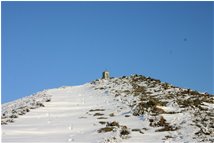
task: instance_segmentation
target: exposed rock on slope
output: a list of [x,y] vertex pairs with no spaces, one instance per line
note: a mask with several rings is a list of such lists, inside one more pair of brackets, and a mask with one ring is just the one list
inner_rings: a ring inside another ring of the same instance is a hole
[[[97,80],[92,82],[95,90],[102,90],[107,93],[115,96],[115,100],[119,101],[128,105],[131,107],[131,111],[133,116],[143,117],[145,121],[149,121],[149,126],[154,128],[156,132],[166,132],[170,135],[166,135],[163,139],[168,140],[169,138],[173,141],[180,141],[179,138],[187,138],[191,138],[195,141],[200,142],[214,142],[214,97],[206,93],[201,93],[188,89],[183,89],[160,81],[149,77],[145,77],[141,75],[134,75],[129,77],[115,78],[108,80],[109,81]],[[190,141],[189,139],[186,141]]]
[[34,109],[41,107],[44,107],[44,102],[50,102],[51,100],[51,95],[46,94],[46,91],[41,91],[43,92],[39,92],[36,94],[19,99],[14,102],[10,102],[5,104],[3,104],[2,109],[1,123],[2,125],[6,125],[6,124],[14,122],[14,118],[19,118],[17,117],[25,114],[31,110]]
[[92,82],[81,86],[71,87],[63,87],[44,91],[34,95],[9,103],[2,105],[2,121],[3,141],[37,141],[50,142],[57,141],[64,142],[69,141],[82,142],[86,141],[91,142],[166,142],[171,141],[180,142],[214,142],[214,100],[213,96],[188,89],[183,89],[160,81],[152,78],[139,75],[133,75],[133,76],[98,80]]

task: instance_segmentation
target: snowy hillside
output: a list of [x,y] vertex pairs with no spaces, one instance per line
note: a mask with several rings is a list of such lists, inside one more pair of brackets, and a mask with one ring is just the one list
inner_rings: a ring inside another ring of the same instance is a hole
[[47,90],[38,93],[34,95],[30,96],[2,105],[2,114],[1,118],[2,130],[2,141],[5,142],[83,142],[171,142],[214,142],[214,97],[206,93],[201,93],[187,89],[179,88],[152,78],[139,75],[132,75],[134,76],[98,80],[79,86],[70,86]]

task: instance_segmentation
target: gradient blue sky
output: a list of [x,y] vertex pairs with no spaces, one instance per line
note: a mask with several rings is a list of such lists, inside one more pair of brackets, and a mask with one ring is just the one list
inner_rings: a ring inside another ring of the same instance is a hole
[[44,89],[53,88],[65,85],[77,85],[85,83],[101,77],[101,72],[107,68],[113,77],[134,74],[141,74],[162,80],[178,86],[214,93],[213,82],[213,32],[214,6],[213,2],[1,2],[2,10],[2,103],[14,100],[21,97],[29,95]]

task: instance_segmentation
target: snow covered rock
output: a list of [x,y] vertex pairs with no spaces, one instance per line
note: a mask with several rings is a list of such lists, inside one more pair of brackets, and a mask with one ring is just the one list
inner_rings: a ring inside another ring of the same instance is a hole
[[2,105],[2,118],[1,122],[2,126],[2,141],[5,142],[70,142],[214,142],[214,101],[212,95],[205,93],[201,93],[188,89],[182,89],[156,79],[139,75],[133,75],[131,76],[125,76],[118,78],[102,79],[93,81],[89,83],[79,86],[69,86],[46,90],[30,96],[11,102]]

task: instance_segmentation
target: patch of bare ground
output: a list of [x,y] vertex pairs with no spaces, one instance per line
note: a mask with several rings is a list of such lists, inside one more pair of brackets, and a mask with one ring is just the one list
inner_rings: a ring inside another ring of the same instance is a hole
[[164,127],[155,131],[157,132],[170,131],[175,131],[179,129],[177,126],[173,126],[166,122],[166,121],[163,116],[160,116],[159,120],[155,119],[149,119],[150,123],[150,126],[155,127]]
[[100,113],[96,113],[92,116],[103,116],[105,114]]
[[93,109],[89,110],[89,112],[101,111],[105,111],[105,109]]

